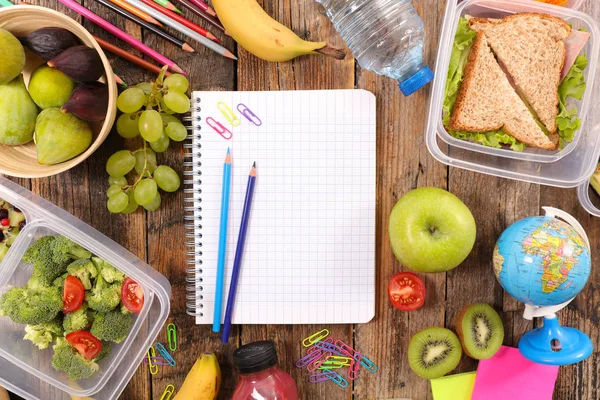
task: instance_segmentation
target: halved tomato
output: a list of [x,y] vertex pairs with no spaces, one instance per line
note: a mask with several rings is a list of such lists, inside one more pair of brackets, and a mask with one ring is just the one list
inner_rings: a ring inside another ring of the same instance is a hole
[[70,333],[66,336],[66,340],[79,351],[82,356],[88,360],[91,360],[98,356],[102,348],[102,343],[88,331],[76,331]]
[[143,289],[139,286],[137,282],[128,277],[123,283],[121,293],[121,299],[126,308],[130,311],[134,313],[139,313],[142,309],[144,302],[144,296]]
[[79,279],[73,276],[68,275],[65,281],[63,295],[63,313],[67,314],[78,310],[81,306],[84,300],[85,294],[85,290],[83,285]]
[[423,306],[426,293],[424,282],[416,274],[409,272],[401,272],[396,274],[389,280],[388,287],[388,296],[390,301],[395,308],[404,311],[413,311]]

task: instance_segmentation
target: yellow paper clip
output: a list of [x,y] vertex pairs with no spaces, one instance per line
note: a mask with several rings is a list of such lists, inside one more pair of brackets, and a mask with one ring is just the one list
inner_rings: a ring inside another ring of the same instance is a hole
[[172,396],[175,392],[175,388],[174,385],[170,384],[168,384],[165,389],[161,397],[160,396],[160,400],[170,400]]
[[238,127],[241,123],[241,121],[236,115],[224,102],[221,101],[217,103],[217,107],[219,110],[227,120],[233,127]]
[[315,343],[326,338],[329,334],[329,331],[326,329],[322,329],[322,330],[309,336],[302,341],[302,345],[305,347],[309,347]]
[[167,334],[169,349],[172,351],[176,351],[178,346],[177,339],[177,329],[175,325],[176,324],[170,323],[167,326]]
[[147,354],[148,360],[149,369],[151,374],[154,375],[158,373],[158,367],[153,361],[154,357],[156,357],[156,352],[153,346],[152,345],[149,349]]
[[337,356],[331,355],[328,360],[330,361],[334,361],[342,363],[348,363],[348,364],[353,360],[351,357]]

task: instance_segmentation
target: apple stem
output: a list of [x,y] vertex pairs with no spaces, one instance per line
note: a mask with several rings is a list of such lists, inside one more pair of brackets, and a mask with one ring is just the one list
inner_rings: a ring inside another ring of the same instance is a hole
[[429,229],[432,234],[435,233],[436,228],[434,227],[436,226],[431,225],[429,228]]

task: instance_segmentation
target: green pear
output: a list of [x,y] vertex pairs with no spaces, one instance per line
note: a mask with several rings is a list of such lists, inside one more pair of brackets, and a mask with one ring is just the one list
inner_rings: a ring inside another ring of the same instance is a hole
[[0,85],[0,144],[14,146],[25,144],[31,141],[34,133],[36,117],[38,113],[38,109],[26,89],[22,75],[20,75],[5,85]]
[[92,132],[88,123],[67,112],[63,112],[58,108],[47,108],[38,115],[35,128],[35,141],[37,149],[37,158],[39,163],[45,165],[50,165],[57,164],[72,159],[87,150],[90,146],[92,142]]
[[26,60],[24,49],[19,40],[9,32],[3,29],[0,29],[0,53],[1,57],[0,68],[0,85],[3,85],[13,80],[23,71]]

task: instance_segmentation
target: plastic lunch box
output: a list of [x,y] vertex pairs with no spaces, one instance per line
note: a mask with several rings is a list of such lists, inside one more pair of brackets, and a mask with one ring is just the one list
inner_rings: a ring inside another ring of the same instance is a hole
[[67,393],[81,397],[89,396],[95,399],[116,399],[129,381],[169,316],[171,288],[167,279],[151,267],[119,245],[70,214],[14,183],[0,176],[0,197],[21,210],[25,214],[27,223],[0,265],[0,295],[14,286],[23,286],[31,275],[31,266],[21,261],[22,256],[30,244],[42,235],[64,235],[110,263],[140,284],[144,290],[145,304],[140,314],[136,316],[132,329],[126,340],[119,344],[113,344],[110,356],[99,363],[100,370],[89,379],[75,382],[70,380],[62,373],[54,370],[51,365],[52,349],[40,351],[29,342],[23,340],[25,326],[14,323],[4,316],[0,318],[0,385],[26,399],[71,399]]
[[587,212],[596,217],[600,217],[600,199],[591,186],[587,180],[585,183],[581,185],[577,188],[577,192],[578,198],[582,206]]
[[[586,14],[570,9],[527,0],[467,0],[458,5],[453,1],[448,2],[439,48],[428,118],[426,141],[429,151],[437,160],[446,164],[496,176],[560,187],[575,187],[588,180],[593,172],[600,153],[600,143],[598,135],[600,116],[600,106],[592,98],[599,93],[597,62],[600,51],[600,30],[596,22]],[[543,154],[539,150],[528,149],[523,152],[516,152],[506,149],[495,149],[451,137],[446,131],[442,123],[442,109],[449,59],[459,18],[466,15],[482,17],[500,18],[518,12],[535,12],[551,14],[560,17],[572,25],[574,29],[585,28],[592,34],[583,52],[588,55],[589,64],[585,72],[587,87],[584,97],[580,103],[570,100],[570,104],[578,107],[582,125],[573,142],[560,151]]]

